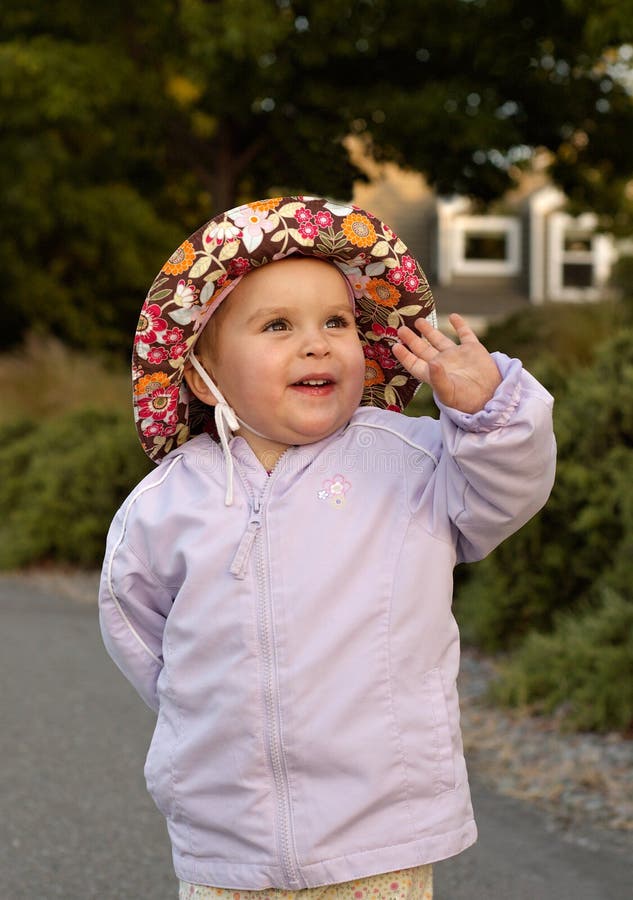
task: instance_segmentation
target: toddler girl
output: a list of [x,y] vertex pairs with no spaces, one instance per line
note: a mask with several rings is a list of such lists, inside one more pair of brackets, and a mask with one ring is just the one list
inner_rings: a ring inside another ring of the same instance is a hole
[[[211,220],[178,248],[157,276],[143,307],[135,340],[134,391],[137,428],[145,451],[160,465],[133,491],[112,522],[99,597],[103,638],[114,660],[158,717],[145,768],[147,786],[167,821],[182,897],[285,897],[366,899],[431,897],[431,864],[466,849],[476,838],[460,732],[456,682],[459,660],[458,629],[451,613],[452,569],[457,562],[480,559],[537,512],[552,489],[555,459],[550,396],[515,360],[486,351],[461,316],[451,316],[458,344],[434,328],[433,303],[423,271],[391,229],[366,212],[318,198],[294,197],[247,204]],[[421,380],[432,385],[441,419],[400,415]]]

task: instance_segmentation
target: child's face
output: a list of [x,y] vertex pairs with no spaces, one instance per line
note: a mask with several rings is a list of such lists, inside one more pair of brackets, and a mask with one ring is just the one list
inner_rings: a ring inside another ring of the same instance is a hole
[[[247,275],[227,298],[216,314],[210,347],[205,351],[205,341],[198,355],[239,418],[266,437],[262,438],[245,428],[239,430],[263,463],[269,467],[287,447],[319,441],[344,426],[360,403],[364,384],[365,362],[347,289],[342,276],[331,264],[311,258],[289,258],[262,266]],[[203,396],[204,402],[212,402],[210,396]]]

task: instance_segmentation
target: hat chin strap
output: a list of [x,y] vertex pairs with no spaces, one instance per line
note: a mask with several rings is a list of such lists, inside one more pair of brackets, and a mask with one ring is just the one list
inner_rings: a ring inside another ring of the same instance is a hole
[[191,353],[189,358],[193,367],[200,376],[207,387],[217,401],[214,407],[214,419],[227,467],[227,488],[225,498],[225,505],[230,506],[233,501],[233,484],[234,464],[232,455],[229,446],[229,440],[232,432],[238,431],[240,427],[244,427],[261,438],[268,440],[272,440],[258,431],[237,416],[194,353]]

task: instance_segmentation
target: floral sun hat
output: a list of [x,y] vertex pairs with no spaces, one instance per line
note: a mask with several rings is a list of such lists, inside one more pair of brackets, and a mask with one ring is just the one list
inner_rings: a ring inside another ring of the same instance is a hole
[[423,270],[394,232],[368,212],[321,198],[298,196],[250,202],[214,217],[180,245],[163,266],[153,283],[142,307],[135,337],[132,363],[135,422],[144,451],[157,463],[164,455],[198,433],[207,432],[215,436],[213,409],[194,400],[182,375],[199,335],[213,312],[244,275],[259,266],[298,253],[334,263],[347,280],[354,303],[356,325],[367,362],[362,404],[401,411],[412,397],[419,383],[398,362],[391,351],[399,325],[410,325],[422,315],[435,323],[434,301]]

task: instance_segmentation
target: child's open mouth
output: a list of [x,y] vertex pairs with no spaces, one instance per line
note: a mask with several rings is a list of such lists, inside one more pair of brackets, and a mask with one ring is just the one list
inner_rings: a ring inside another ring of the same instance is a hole
[[331,393],[334,388],[334,382],[328,378],[311,378],[298,381],[291,385],[292,388],[304,393],[314,396],[322,396]]

